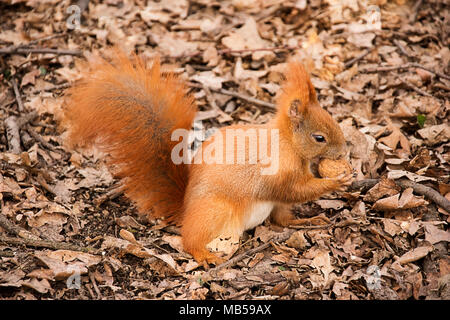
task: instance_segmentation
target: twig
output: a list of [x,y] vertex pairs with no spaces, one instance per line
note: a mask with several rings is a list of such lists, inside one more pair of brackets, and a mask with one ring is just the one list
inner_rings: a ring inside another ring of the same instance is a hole
[[268,51],[287,50],[294,50],[300,48],[297,46],[278,46],[276,47],[261,48],[251,49],[234,49],[236,50],[230,49],[226,49],[220,50],[219,49],[218,54],[222,55],[227,54],[246,53],[251,53],[263,51]]
[[233,119],[230,115],[226,113],[218,107],[215,100],[212,95],[210,90],[207,86],[203,85],[203,90],[204,90],[206,94],[206,98],[208,102],[216,113],[219,115],[220,115],[219,122],[221,122],[232,121]]
[[364,179],[362,180],[354,181],[349,188],[349,189],[354,190],[362,190],[371,188],[377,184],[380,180],[381,179]]
[[64,89],[70,87],[70,83],[66,82],[65,83],[59,84],[54,85],[46,87],[47,88],[36,89],[31,92],[34,94],[35,94],[39,93],[43,91],[50,91]]
[[16,235],[22,238],[33,240],[40,240],[40,238],[39,237],[24,229],[20,227],[9,221],[7,217],[3,214],[0,213],[0,226],[8,232],[12,234]]
[[[394,180],[396,184],[403,188],[412,188],[414,192],[420,195],[424,196],[442,208],[446,211],[450,213],[450,201],[441,195],[434,189],[412,181],[405,179]],[[379,181],[379,179],[367,179],[353,182],[350,188],[354,190],[370,188],[376,185]]]
[[22,101],[20,92],[16,81],[14,77],[13,78],[12,76],[11,81],[13,88],[16,99],[18,106],[18,111],[21,112],[25,109],[24,108],[23,101]]
[[401,82],[418,93],[425,96],[432,97],[434,96],[431,94],[425,91],[424,91],[416,86],[404,80],[401,80]]
[[33,40],[26,44],[19,45],[18,47],[24,47],[22,48],[28,47],[32,45],[34,45],[40,42],[46,41],[61,37],[62,37],[68,34],[65,32],[61,32],[63,33],[54,34]]
[[396,46],[398,47],[401,52],[401,53],[410,58],[412,57],[406,50],[404,46],[401,44],[399,40],[395,39],[393,41]]
[[47,149],[50,150],[54,151],[62,155],[65,155],[65,152],[61,150],[58,149],[50,143],[43,139],[43,137],[34,130],[31,125],[27,125],[26,127],[26,131],[37,141],[43,146]]
[[417,63],[410,63],[411,67],[414,67],[422,69],[432,73],[442,78],[446,78],[444,79],[450,80],[450,76],[447,75],[434,70]]
[[396,66],[381,66],[379,67],[362,69],[361,71],[364,72],[378,72],[391,71],[401,69],[415,68],[419,68],[425,70],[445,79],[450,80],[450,76],[444,74],[434,70],[427,67],[422,66],[421,64],[415,63],[409,63],[405,64]]
[[76,50],[54,49],[48,48],[35,48],[13,47],[8,47],[6,48],[0,48],[0,55],[5,54],[11,54],[18,53],[22,54],[37,53],[47,54],[66,55],[71,55],[80,56],[82,55],[82,51]]
[[73,244],[61,242],[56,242],[45,240],[37,240],[26,238],[13,238],[2,235],[0,235],[0,241],[8,244],[15,245],[23,245],[31,247],[46,248],[57,250],[69,250],[97,254],[99,250],[94,248],[88,247],[81,247]]
[[10,152],[18,154],[22,151],[20,144],[21,139],[20,138],[20,129],[26,124],[37,116],[37,111],[32,111],[34,112],[29,113],[18,118],[14,116],[11,116],[5,119],[4,124],[5,124],[6,134]]
[[122,185],[118,185],[120,186],[116,186],[103,195],[94,200],[94,202],[96,206],[100,206],[103,203],[108,200],[112,200],[124,194],[124,186]]
[[24,125],[25,125],[35,119],[38,115],[37,111],[33,111],[31,112],[26,114],[22,116],[17,119],[17,123],[20,130]]
[[349,68],[355,63],[362,59],[366,56],[372,51],[374,47],[369,47],[371,48],[367,48],[363,53],[356,57],[348,61],[344,64],[344,69],[348,69]]
[[409,21],[411,24],[414,23],[417,17],[418,10],[422,3],[422,0],[417,0],[415,4],[412,9],[412,13],[413,12],[409,20]]
[[[256,52],[267,51],[272,52],[280,50],[294,50],[300,48],[297,46],[277,46],[275,47],[258,48],[250,49],[225,49],[219,50],[218,49],[217,54],[221,55],[230,54],[254,53]],[[171,56],[168,58],[189,58],[201,55],[203,54],[203,51],[198,51],[188,54],[184,54],[175,56]]]
[[291,231],[278,237],[274,236],[271,240],[256,247],[248,250],[243,253],[236,256],[219,265],[205,273],[202,277],[206,279],[217,274],[217,270],[218,271],[224,268],[233,266],[233,265],[247,257],[264,250],[272,245],[272,240],[280,242],[283,242],[289,239],[292,234],[296,231],[294,230]]
[[89,277],[92,284],[97,295],[97,297],[92,297],[95,299],[100,300],[102,296],[100,291],[97,285],[94,274],[93,272],[89,272]]
[[[271,111],[275,111],[277,110],[276,105],[256,98],[250,97],[246,95],[228,90],[220,88],[221,89],[210,88],[209,86],[209,90],[222,94],[232,96],[250,103],[256,105],[269,109]],[[188,85],[195,88],[203,89],[204,87],[203,85],[191,82],[189,82]]]
[[394,181],[403,188],[412,188],[417,194],[422,195],[426,197],[435,203],[449,213],[450,213],[450,201],[444,197],[437,191],[432,188],[414,182],[406,179],[402,179]]
[[275,111],[277,110],[276,105],[262,100],[251,97],[248,96],[240,93],[231,91],[222,88],[218,90],[212,90],[225,95],[227,95],[232,96],[250,103],[256,105],[269,109],[271,111]]

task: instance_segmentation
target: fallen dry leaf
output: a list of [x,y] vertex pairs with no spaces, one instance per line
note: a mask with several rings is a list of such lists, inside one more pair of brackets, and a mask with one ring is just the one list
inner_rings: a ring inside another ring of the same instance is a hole
[[98,264],[101,260],[102,257],[86,253],[68,250],[57,250],[55,251],[39,251],[35,253],[35,256],[45,264],[52,272],[53,279],[59,280],[68,278],[70,276],[75,273],[84,274],[88,272],[88,267]]
[[406,253],[400,257],[397,261],[397,262],[401,264],[405,264],[419,260],[425,257],[429,253],[433,250],[433,246],[421,246],[423,247],[418,247]]

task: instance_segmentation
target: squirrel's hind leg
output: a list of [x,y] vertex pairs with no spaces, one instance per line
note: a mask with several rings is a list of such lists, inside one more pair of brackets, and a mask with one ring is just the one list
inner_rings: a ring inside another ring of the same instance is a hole
[[185,250],[192,255],[197,262],[204,265],[211,264],[217,265],[223,263],[225,260],[207,249],[207,246],[211,241],[220,236],[225,232],[241,235],[242,231],[241,220],[238,213],[238,208],[227,200],[214,197],[209,197],[196,200],[192,200],[187,203],[182,222],[181,233],[183,245]]

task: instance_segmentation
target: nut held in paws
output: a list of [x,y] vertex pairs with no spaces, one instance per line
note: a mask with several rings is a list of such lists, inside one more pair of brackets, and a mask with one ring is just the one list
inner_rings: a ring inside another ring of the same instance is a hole
[[344,159],[336,160],[326,159],[322,159],[324,160],[321,160],[318,167],[318,171],[321,177],[326,178],[334,178],[342,174],[348,174],[352,173],[353,170],[349,163],[345,160]]

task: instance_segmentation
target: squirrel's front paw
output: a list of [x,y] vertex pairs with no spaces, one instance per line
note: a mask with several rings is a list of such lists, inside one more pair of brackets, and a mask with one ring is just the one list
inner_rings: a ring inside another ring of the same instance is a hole
[[334,178],[329,178],[335,182],[335,186],[334,190],[337,191],[344,191],[346,190],[348,186],[350,186],[353,180],[353,173],[344,173]]

